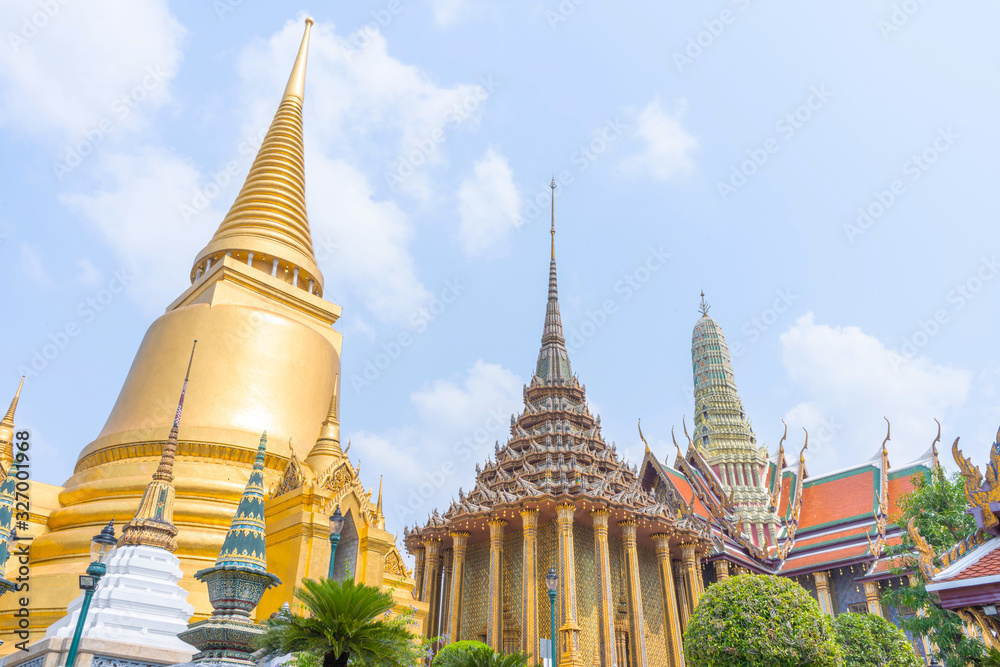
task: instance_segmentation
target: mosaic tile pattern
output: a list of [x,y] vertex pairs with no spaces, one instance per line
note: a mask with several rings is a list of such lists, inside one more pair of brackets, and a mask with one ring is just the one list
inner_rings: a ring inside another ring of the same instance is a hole
[[668,665],[669,661],[666,648],[664,612],[658,563],[654,549],[640,544],[637,549],[643,613],[645,624],[645,641],[647,665]]
[[462,640],[483,640],[486,634],[489,572],[489,540],[468,546],[467,550],[465,572],[465,579],[463,587],[463,604],[460,634]]

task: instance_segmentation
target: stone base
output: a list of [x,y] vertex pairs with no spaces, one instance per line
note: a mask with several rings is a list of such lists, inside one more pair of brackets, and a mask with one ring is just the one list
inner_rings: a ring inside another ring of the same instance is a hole
[[[178,633],[185,631],[194,607],[186,602],[188,593],[178,585],[182,574],[177,557],[163,549],[145,546],[126,546],[115,550],[107,563],[107,574],[100,580],[85,621],[83,638],[102,639],[122,644],[135,644],[145,655],[154,656],[159,649],[192,655],[195,649],[177,638]],[[52,624],[46,631],[45,638],[71,638],[75,630],[83,597],[82,592],[68,607],[66,616]]]
[[[176,651],[101,639],[82,638],[74,667],[158,667],[190,661],[191,651]],[[65,663],[72,639],[73,638],[46,638],[30,646],[28,651],[17,651],[0,661],[0,667],[59,667]]]

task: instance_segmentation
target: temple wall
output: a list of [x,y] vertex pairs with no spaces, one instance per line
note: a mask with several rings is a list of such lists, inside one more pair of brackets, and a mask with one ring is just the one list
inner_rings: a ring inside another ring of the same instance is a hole
[[665,635],[665,619],[658,562],[653,547],[640,544],[637,549],[645,628],[645,646],[648,665],[669,665]]
[[[559,560],[557,556],[557,546],[556,523],[554,519],[539,525],[537,533],[538,547],[538,587],[536,595],[538,605],[539,639],[551,639],[550,601],[544,578],[551,566],[555,565],[559,573]],[[557,605],[557,617],[556,621],[557,631],[560,624]]]
[[830,574],[832,593],[836,614],[847,613],[851,604],[864,604],[866,600],[863,584],[853,581],[855,577],[864,576],[867,567],[863,565],[855,565],[850,567],[830,569]]
[[489,569],[489,540],[470,545],[467,549],[460,629],[460,640],[472,640],[485,641],[487,627],[487,616]]
[[598,601],[597,588],[598,578],[593,527],[576,524],[574,528],[574,554],[576,558],[575,578],[577,587],[577,622],[581,629],[580,636],[580,654],[586,664],[591,664],[599,649],[598,610]]

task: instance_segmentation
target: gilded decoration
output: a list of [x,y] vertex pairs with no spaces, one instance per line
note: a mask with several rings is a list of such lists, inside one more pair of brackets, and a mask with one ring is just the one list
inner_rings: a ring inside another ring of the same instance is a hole
[[985,478],[976,466],[968,459],[964,457],[958,447],[959,438],[955,439],[952,448],[953,456],[964,478],[965,495],[980,528],[993,535],[1000,535],[1000,522],[990,507],[991,503],[1000,503],[1000,430],[991,448],[990,461],[986,469]]
[[408,578],[411,573],[406,567],[397,548],[394,546],[385,557],[384,573],[393,577]]
[[271,491],[269,495],[269,500],[278,497],[301,487],[305,484],[306,478],[303,468],[296,454],[293,450],[279,482]]

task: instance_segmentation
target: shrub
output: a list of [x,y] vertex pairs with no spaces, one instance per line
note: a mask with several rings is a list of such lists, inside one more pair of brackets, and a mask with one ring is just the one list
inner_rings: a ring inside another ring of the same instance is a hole
[[917,656],[902,630],[880,616],[865,614],[846,613],[838,616],[833,623],[837,639],[843,651],[845,667],[920,667],[925,663]]
[[457,664],[458,654],[482,647],[489,648],[487,645],[481,642],[472,640],[465,640],[451,643],[441,649],[432,662],[432,667],[449,667],[454,664]]
[[684,634],[684,650],[688,667],[839,667],[843,664],[841,654],[830,620],[802,587],[789,579],[772,576],[743,575],[728,578],[709,587],[692,615]]

